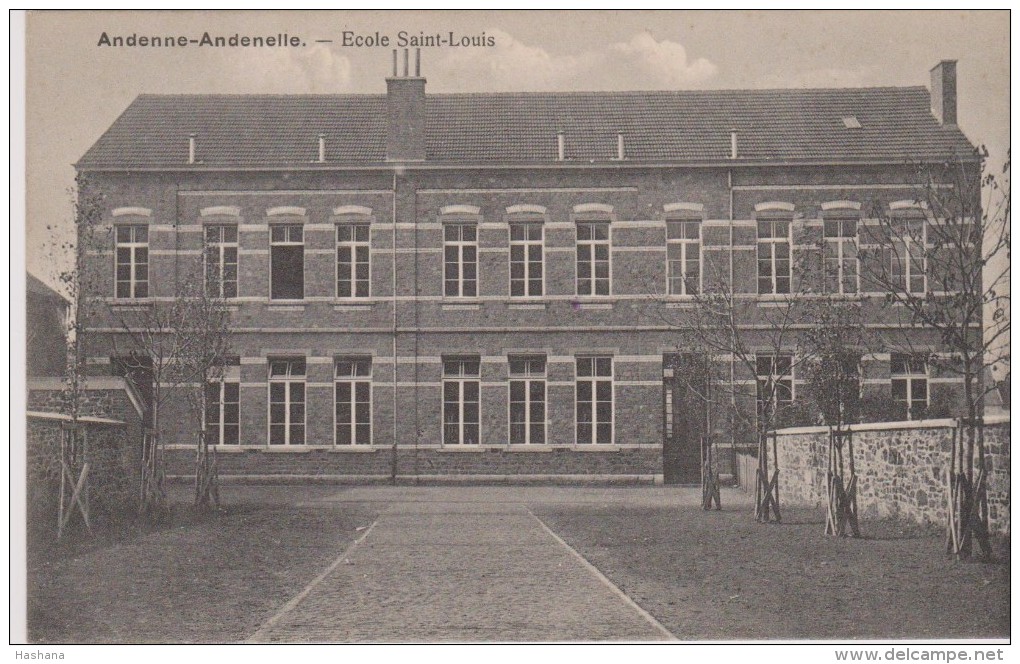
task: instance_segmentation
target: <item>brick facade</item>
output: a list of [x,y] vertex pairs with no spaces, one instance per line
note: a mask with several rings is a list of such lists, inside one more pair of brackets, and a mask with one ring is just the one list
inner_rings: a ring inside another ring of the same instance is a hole
[[[677,327],[662,322],[662,309],[682,318],[691,296],[669,293],[666,226],[673,220],[696,221],[700,273],[731,274],[738,293],[757,294],[757,205],[782,201],[795,238],[820,239],[823,205],[835,201],[882,206],[917,195],[905,160],[780,166],[760,160],[700,164],[619,159],[480,166],[431,162],[420,130],[389,127],[389,162],[366,166],[336,158],[264,169],[198,163],[169,168],[127,169],[78,165],[104,193],[104,228],[111,229],[108,249],[97,256],[108,313],[93,359],[109,364],[117,331],[150,302],[173,297],[176,279],[202,261],[209,226],[236,227],[237,297],[230,300],[239,416],[236,446],[221,456],[221,473],[245,475],[287,474],[379,477],[393,472],[392,447],[397,444],[397,475],[608,475],[631,478],[663,477],[664,355],[677,350]],[[544,439],[535,453],[511,436],[512,357],[542,357]],[[338,420],[336,371],[344,358],[369,358],[367,415],[354,418],[368,437],[343,450]],[[115,298],[116,228],[143,225],[147,231],[147,298]],[[541,295],[513,294],[512,223],[540,225]],[[274,227],[299,228],[301,298],[273,299],[273,264],[285,256]],[[368,294],[341,296],[340,275],[355,273],[341,258],[340,228],[366,226]],[[590,430],[580,425],[585,377],[577,375],[581,357],[611,358],[610,387],[589,403],[597,421]],[[425,103],[424,79],[390,80],[389,124],[420,118],[423,109],[404,106]],[[450,406],[458,427],[444,429],[444,362],[468,358],[472,395]],[[195,439],[194,417],[171,402],[162,440],[185,447]],[[275,361],[303,360],[298,388],[270,387]],[[869,391],[889,394],[889,356],[876,354],[868,364]],[[871,325],[896,327],[897,319],[874,297],[858,297]],[[450,228],[467,227],[469,249],[450,272]],[[609,260],[606,293],[582,281],[603,257]],[[584,244],[589,224],[604,225],[606,254]],[[913,343],[938,348],[937,337],[918,329]],[[949,380],[931,388],[952,402],[957,391]],[[737,440],[721,430],[724,463]],[[286,444],[271,445],[274,417],[285,423],[275,429]],[[186,474],[186,452],[174,464]],[[286,400],[273,410],[274,389]],[[448,452],[474,445],[480,452]]]

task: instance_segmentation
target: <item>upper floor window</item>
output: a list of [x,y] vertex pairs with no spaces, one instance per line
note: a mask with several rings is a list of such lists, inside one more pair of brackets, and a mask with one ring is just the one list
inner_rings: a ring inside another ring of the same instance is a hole
[[116,279],[115,294],[116,298],[145,298],[149,296],[148,273],[148,227],[144,225],[116,225],[115,229]]
[[371,444],[371,383],[372,361],[370,357],[341,357],[335,361],[335,441],[337,445],[348,445],[352,444],[365,445]]
[[793,362],[792,354],[756,354],[756,370],[757,402],[759,414],[768,415],[766,408],[773,407],[776,413],[791,405],[794,397]]
[[368,297],[370,293],[370,224],[353,223],[351,224],[338,224],[337,229],[337,298]]
[[476,444],[480,443],[480,358],[443,358],[443,445]]
[[275,224],[270,226],[271,232],[271,295],[271,299],[286,299],[291,300],[304,299],[304,257],[303,226],[296,224]]
[[891,264],[890,269],[894,284],[904,292],[911,294],[924,294],[926,290],[926,225],[923,218],[908,217],[891,219],[892,235],[892,250],[890,254]]
[[444,225],[444,295],[450,297],[477,297],[477,255],[478,251],[477,240],[477,225],[472,223],[449,223]]
[[577,295],[609,295],[611,290],[610,283],[610,231],[608,222],[585,222],[576,222],[577,241],[576,246],[576,287]]
[[510,444],[544,444],[546,440],[546,358],[542,356],[509,356],[510,389],[509,410]]
[[701,289],[701,223],[697,220],[667,220],[667,252],[669,289],[670,295],[697,295]]
[[269,444],[274,445],[305,445],[305,388],[306,362],[304,358],[282,358],[269,360]]
[[837,294],[850,294],[858,292],[858,265],[857,240],[859,219],[855,217],[826,217],[823,221],[823,253],[825,292]]
[[575,377],[576,387],[575,408],[577,444],[611,444],[613,439],[613,359],[610,355],[597,357],[576,357]]
[[893,353],[891,357],[890,365],[891,385],[893,401],[900,416],[903,420],[924,419],[928,406],[928,369],[926,359],[922,356],[899,353]]
[[207,293],[210,297],[225,298],[233,298],[238,296],[238,230],[235,224],[205,226],[205,280]]
[[790,239],[791,223],[790,218],[778,219],[769,218],[757,220],[757,270],[759,294],[785,294],[791,292],[791,243]]
[[543,295],[543,227],[541,223],[510,223],[510,294],[514,297],[535,297]]

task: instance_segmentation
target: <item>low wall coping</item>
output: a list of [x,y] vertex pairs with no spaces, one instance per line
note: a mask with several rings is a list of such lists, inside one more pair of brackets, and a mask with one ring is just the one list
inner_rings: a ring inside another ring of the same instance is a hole
[[[32,419],[36,419],[72,422],[72,417],[68,414],[36,411],[27,411],[28,418]],[[126,423],[120,420],[90,416],[79,416],[77,421],[86,423],[124,426]]]
[[[86,378],[82,387],[84,391],[105,390],[124,390],[140,418],[144,415],[144,407],[133,385],[123,377],[113,376],[92,376]],[[27,380],[27,390],[64,392],[68,387],[63,377],[32,377]]]
[[[847,429],[855,432],[912,429],[943,428],[956,428],[958,419],[944,418],[937,419],[891,422],[880,422],[848,425]],[[775,433],[780,436],[800,435],[805,434],[828,433],[830,426],[810,426],[808,427],[793,427],[776,430]],[[984,418],[984,423],[992,425],[1010,423],[1010,414],[989,416]]]

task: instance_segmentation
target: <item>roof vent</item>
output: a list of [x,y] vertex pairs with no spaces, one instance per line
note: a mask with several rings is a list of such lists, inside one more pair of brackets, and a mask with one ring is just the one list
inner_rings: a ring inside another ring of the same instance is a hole
[[562,162],[565,158],[565,137],[564,132],[561,130],[557,132],[557,143],[558,155],[557,159]]
[[325,163],[325,134],[318,134],[318,163]]
[[859,121],[856,116],[846,116],[841,119],[845,127],[851,129],[858,129],[862,127]]
[[624,136],[622,133],[618,133],[617,138],[617,160],[623,161],[625,158],[624,140]]
[[189,141],[188,164],[195,164],[196,150],[196,135],[193,133],[189,135]]
[[731,148],[730,159],[738,159],[738,130],[734,128],[730,130]]

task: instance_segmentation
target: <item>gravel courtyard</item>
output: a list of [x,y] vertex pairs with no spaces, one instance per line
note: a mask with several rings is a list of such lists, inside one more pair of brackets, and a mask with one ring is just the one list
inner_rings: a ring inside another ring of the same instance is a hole
[[825,537],[821,511],[785,509],[783,525],[755,524],[745,495],[725,490],[723,512],[704,512],[697,506],[698,490],[669,487],[319,487],[224,487],[224,511],[118,542],[30,558],[28,623],[31,642],[304,642],[573,641],[1005,638],[1009,636],[1009,559],[962,565],[943,555],[941,534],[892,522],[864,521],[861,541]]

